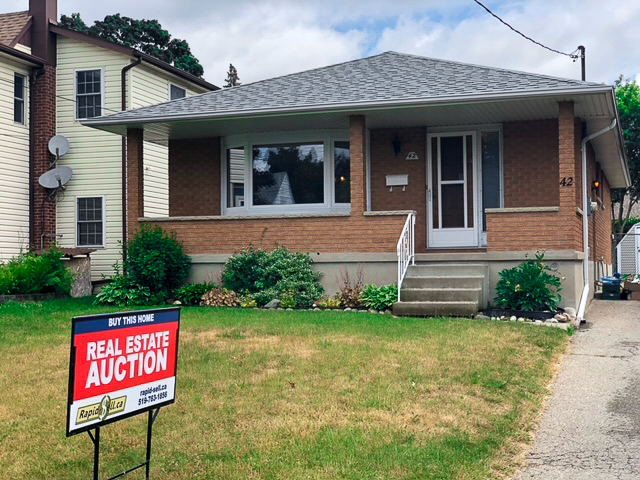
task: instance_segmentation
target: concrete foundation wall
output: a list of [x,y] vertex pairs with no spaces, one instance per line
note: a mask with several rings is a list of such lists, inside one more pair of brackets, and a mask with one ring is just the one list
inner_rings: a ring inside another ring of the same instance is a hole
[[[364,284],[373,283],[383,285],[397,282],[397,258],[395,254],[369,254],[365,253],[339,254],[321,253],[312,255],[315,269],[323,273],[322,284],[328,294],[335,294],[339,287],[342,272],[348,271],[352,281],[356,279],[359,266],[362,266]],[[416,258],[416,263],[469,263],[486,265],[488,274],[488,290],[484,296],[491,303],[495,297],[495,287],[499,279],[499,272],[507,268],[513,268],[525,260],[527,252],[510,252],[488,253],[419,254]],[[583,256],[580,252],[570,251],[552,251],[545,253],[545,262],[556,269],[556,274],[563,278],[562,300],[559,306],[578,308],[583,288],[582,267]],[[202,282],[206,281],[221,282],[221,273],[224,264],[230,255],[202,255],[191,255],[193,262],[189,282]],[[533,258],[536,252],[529,252],[529,258]]]

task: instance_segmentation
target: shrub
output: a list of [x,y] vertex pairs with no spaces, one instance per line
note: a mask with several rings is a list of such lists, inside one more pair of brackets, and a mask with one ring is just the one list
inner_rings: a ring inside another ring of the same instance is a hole
[[398,289],[397,285],[393,284],[378,287],[376,284],[369,284],[364,290],[361,297],[364,305],[370,308],[381,311],[391,307],[398,300]]
[[245,294],[247,295],[243,295],[240,299],[241,307],[244,308],[254,308],[258,305],[253,295],[249,294]]
[[268,287],[264,283],[264,270],[268,254],[262,250],[258,250],[251,246],[229,258],[224,267],[223,272],[223,282],[225,287],[241,294],[250,293],[256,293]]
[[166,295],[162,293],[154,294],[149,288],[139,286],[128,277],[116,274],[108,285],[105,285],[97,295],[94,304],[104,304],[118,306],[130,306],[153,305],[161,304],[166,302]]
[[285,247],[277,248],[270,253],[250,247],[229,258],[225,266],[223,275],[225,287],[233,290],[241,294],[253,294],[258,305],[263,306],[275,298],[282,300],[282,296],[288,294],[294,296],[296,306],[306,307],[312,305],[314,300],[322,295],[323,289],[320,283],[320,274],[312,270],[313,261],[309,255],[289,252]]
[[498,307],[527,311],[542,310],[548,310],[555,311],[561,298],[559,294],[561,290],[561,278],[549,273],[550,269],[544,262],[544,253],[537,252],[535,260],[529,259],[514,268],[502,270],[499,274],[500,278],[496,287],[496,296],[495,300]]
[[0,294],[16,294],[47,293],[51,292],[69,294],[75,277],[65,266],[62,251],[53,246],[49,251],[39,254],[32,253],[22,254],[9,260],[8,264],[0,265]]
[[236,292],[223,288],[215,288],[203,295],[202,300],[202,305],[213,307],[237,307],[241,305],[241,301]]
[[200,305],[204,294],[218,287],[212,282],[203,282],[201,283],[187,284],[180,288],[175,293],[175,298],[184,305],[189,306],[195,306]]
[[190,269],[190,259],[183,251],[182,247],[178,242],[174,233],[168,233],[159,227],[151,227],[143,224],[128,245],[125,269],[132,282],[136,285],[148,288],[151,293],[166,295],[182,284],[187,277]]
[[341,305],[344,307],[354,308],[362,306],[361,296],[364,289],[363,274],[362,266],[360,265],[357,270],[355,279],[351,279],[349,272],[347,268],[342,269],[340,273],[339,290],[335,297],[339,299]]
[[341,304],[340,300],[336,297],[332,297],[327,295],[324,295],[314,302],[318,307],[325,308],[340,308]]
[[280,294],[281,306],[283,308],[296,308],[297,304],[297,292],[293,291],[285,291]]

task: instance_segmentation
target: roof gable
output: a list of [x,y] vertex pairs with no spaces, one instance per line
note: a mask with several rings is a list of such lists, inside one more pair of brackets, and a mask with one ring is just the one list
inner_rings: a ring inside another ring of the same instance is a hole
[[31,18],[27,11],[19,12],[0,14],[0,43],[8,46],[12,46],[17,37]]
[[433,102],[449,99],[462,100],[466,98],[492,97],[513,94],[559,93],[565,91],[577,91],[592,87],[603,88],[601,84],[435,59],[393,52],[387,52],[375,56],[274,78],[172,102],[130,111],[117,116],[117,120],[199,116],[219,116],[247,113],[260,113],[374,105],[389,105],[414,102]]

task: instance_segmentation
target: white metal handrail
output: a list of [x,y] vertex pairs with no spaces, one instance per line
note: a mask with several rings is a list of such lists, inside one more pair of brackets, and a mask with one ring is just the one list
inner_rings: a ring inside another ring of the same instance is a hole
[[409,213],[397,245],[398,267],[398,301],[400,301],[400,296],[401,286],[406,274],[408,267],[415,264],[415,213]]

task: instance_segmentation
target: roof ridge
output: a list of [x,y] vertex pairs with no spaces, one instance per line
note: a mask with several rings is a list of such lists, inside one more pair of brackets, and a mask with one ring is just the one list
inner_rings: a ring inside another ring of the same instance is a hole
[[320,67],[316,67],[302,71],[294,72],[283,75],[263,79],[240,85],[233,87],[222,88],[219,92],[231,90],[231,88],[235,89],[253,85],[278,79],[284,79],[293,76],[310,73],[337,67],[343,65],[360,62],[384,55],[392,52],[383,52],[371,56],[340,62],[333,64]]
[[467,67],[474,67],[486,70],[498,71],[515,74],[524,75],[554,80],[577,82],[578,84],[588,86],[588,85],[597,86],[607,85],[606,83],[592,82],[569,78],[529,72],[522,70],[510,69],[477,64],[445,59],[442,59],[414,54],[391,51],[386,52],[387,53],[395,54],[401,56],[410,57],[455,65]]

